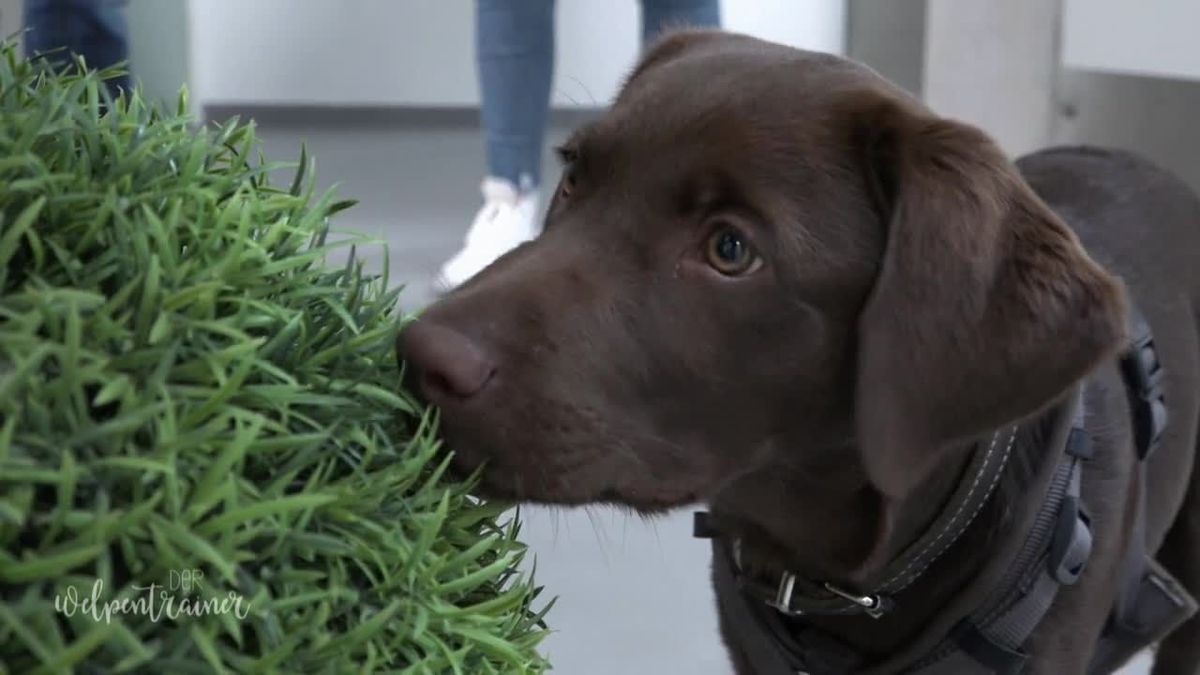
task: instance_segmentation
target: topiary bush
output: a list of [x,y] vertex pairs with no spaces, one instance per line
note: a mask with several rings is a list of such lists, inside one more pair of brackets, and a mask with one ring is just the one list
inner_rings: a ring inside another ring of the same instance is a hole
[[[1,47],[0,70],[0,671],[105,673],[328,672],[496,673],[544,671],[536,646],[544,631],[530,579],[513,571],[523,554],[515,518],[499,524],[507,505],[475,501],[469,485],[448,481],[432,415],[402,390],[392,344],[401,319],[386,274],[367,275],[353,248],[364,240],[328,236],[328,219],[351,204],[315,191],[304,153],[291,185],[272,186],[273,165],[259,158],[253,126],[234,121],[203,131],[190,127],[182,98],[175,114],[164,113],[138,96],[110,100],[101,79],[113,73],[53,73]],[[347,263],[332,265],[325,257],[337,247],[350,247]]]

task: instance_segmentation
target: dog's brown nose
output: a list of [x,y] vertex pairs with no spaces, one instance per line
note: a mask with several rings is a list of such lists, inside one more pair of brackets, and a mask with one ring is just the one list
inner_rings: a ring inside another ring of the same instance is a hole
[[478,346],[468,337],[454,330],[429,321],[417,320],[406,327],[399,335],[397,345],[399,356],[407,362],[407,385],[416,387],[419,393],[430,402],[437,404],[450,400],[470,398],[482,390],[495,372],[495,367]]

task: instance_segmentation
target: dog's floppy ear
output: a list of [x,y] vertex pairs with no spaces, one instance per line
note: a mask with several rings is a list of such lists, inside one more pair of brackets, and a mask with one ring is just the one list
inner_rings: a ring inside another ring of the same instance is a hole
[[852,143],[857,147],[886,232],[886,246],[876,282],[859,320],[856,410],[859,439],[870,480],[885,494],[899,497],[917,485],[949,447],[1045,408],[1119,346],[1125,333],[1124,287],[1089,257],[1074,234],[1032,191],[994,143],[977,128],[933,116],[918,105],[877,95],[871,105],[857,107]]

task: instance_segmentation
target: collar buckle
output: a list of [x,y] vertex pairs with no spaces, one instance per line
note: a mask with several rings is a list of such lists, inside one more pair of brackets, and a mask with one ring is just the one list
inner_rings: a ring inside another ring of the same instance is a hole
[[[880,595],[862,595],[848,592],[828,582],[823,585],[826,590],[835,595],[854,604],[870,617],[877,619],[884,615],[888,607]],[[803,616],[807,613],[803,610],[794,608],[792,602],[797,576],[792,572],[784,571],[781,576],[774,600],[767,603],[780,613],[793,617]]]
[[791,604],[796,578],[795,574],[785,570],[781,575],[779,584],[774,601],[768,602],[773,608],[782,613],[789,616],[800,616],[804,614],[803,611],[792,609]]
[[843,590],[828,582],[823,585],[828,591],[861,607],[866,614],[872,618],[878,619],[885,613],[886,609],[882,598],[878,595],[860,595],[851,593]]

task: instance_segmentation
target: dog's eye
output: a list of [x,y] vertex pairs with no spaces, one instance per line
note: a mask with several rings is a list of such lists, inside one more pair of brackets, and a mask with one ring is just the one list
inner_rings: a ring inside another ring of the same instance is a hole
[[564,199],[570,197],[574,189],[575,185],[574,173],[570,166],[564,169],[564,170],[559,189],[559,196]]
[[568,145],[562,145],[555,148],[555,152],[557,155],[561,164],[565,166],[568,166],[574,163],[578,158],[578,152],[575,147]]
[[563,166],[562,178],[559,185],[557,197],[563,199],[570,197],[574,190],[575,186],[575,164],[578,158],[578,152],[575,148],[568,145],[557,147],[556,151]]
[[742,275],[755,270],[761,263],[761,259],[746,236],[735,227],[725,226],[714,231],[709,237],[706,244],[706,255],[708,263],[719,272],[728,276]]

